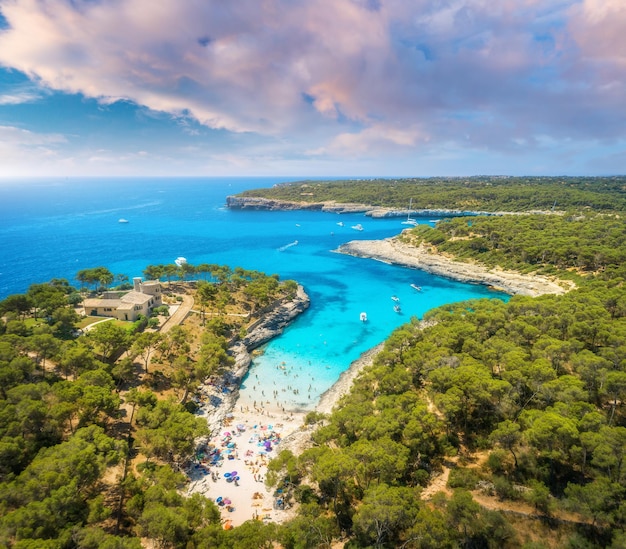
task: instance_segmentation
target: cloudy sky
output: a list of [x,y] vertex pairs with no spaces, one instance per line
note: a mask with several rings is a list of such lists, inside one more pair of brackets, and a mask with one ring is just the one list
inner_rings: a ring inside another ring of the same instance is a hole
[[0,176],[79,175],[335,175],[609,174],[626,173],[626,0],[0,0]]

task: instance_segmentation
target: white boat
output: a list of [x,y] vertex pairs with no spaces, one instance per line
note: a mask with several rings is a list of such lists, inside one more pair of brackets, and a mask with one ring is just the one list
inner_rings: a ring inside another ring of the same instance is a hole
[[174,262],[178,267],[181,267],[182,265],[187,263],[187,262],[186,258],[182,257],[178,257]]
[[421,291],[422,289],[421,287],[415,284],[411,284],[410,286],[417,291]]
[[360,315],[360,321],[363,322],[367,322],[367,316],[366,312],[361,312]]
[[396,313],[401,313],[401,308],[399,304],[395,304],[393,308]]
[[355,230],[362,231],[363,231],[363,228],[361,224],[358,224],[351,227],[351,228]]
[[397,296],[393,295],[392,297],[391,295],[391,299],[397,303],[401,302],[400,301],[400,300]]
[[410,200],[409,209],[406,220],[401,222],[402,224],[414,226],[418,225],[417,221],[411,218],[412,201],[412,197]]
[[337,222],[337,225],[343,227],[344,225],[344,223],[340,221],[341,222]]
[[129,221],[127,219],[121,218],[118,221],[118,222],[123,224],[125,223],[129,223]]

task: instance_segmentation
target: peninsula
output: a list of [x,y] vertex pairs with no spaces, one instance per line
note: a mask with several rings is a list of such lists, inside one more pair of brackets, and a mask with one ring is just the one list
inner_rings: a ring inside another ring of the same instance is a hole
[[537,275],[527,275],[512,271],[507,271],[500,268],[491,269],[475,261],[469,262],[457,260],[453,257],[433,252],[424,244],[414,246],[397,238],[392,238],[383,240],[365,241],[352,241],[339,246],[336,252],[363,258],[369,258],[391,264],[401,265],[406,267],[419,269],[435,275],[441,276],[467,283],[482,284],[513,294],[536,296],[547,294],[562,294],[575,286],[572,282],[549,278]]

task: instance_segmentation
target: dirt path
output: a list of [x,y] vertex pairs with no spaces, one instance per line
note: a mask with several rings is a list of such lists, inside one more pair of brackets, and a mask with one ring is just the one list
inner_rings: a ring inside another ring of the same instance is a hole
[[192,309],[194,305],[194,300],[192,296],[185,294],[182,301],[177,309],[172,316],[170,316],[160,329],[160,333],[166,333],[171,330],[173,326],[180,325],[184,320]]

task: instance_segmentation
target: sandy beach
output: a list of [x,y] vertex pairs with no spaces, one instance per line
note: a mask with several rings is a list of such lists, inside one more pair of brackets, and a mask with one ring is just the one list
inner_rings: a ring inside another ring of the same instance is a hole
[[[282,507],[280,493],[276,494],[274,489],[268,490],[264,483],[268,462],[283,450],[288,449],[297,454],[306,448],[313,428],[304,425],[304,419],[309,410],[286,410],[274,399],[250,402],[239,394],[236,386],[227,386],[228,398],[224,399],[224,386],[205,386],[202,415],[206,416],[213,435],[200,446],[197,462],[189,471],[190,483],[187,490],[189,494],[199,492],[216,502],[220,510],[225,527],[236,526],[250,519],[281,522],[293,516],[293,509]],[[314,410],[329,414],[341,397],[349,391],[353,381],[360,371],[371,363],[381,348],[382,344],[366,352],[343,373],[340,378],[321,398]],[[218,397],[222,404],[216,409],[209,404]]]
[[[197,455],[197,462],[189,471],[190,482],[187,493],[199,492],[216,502],[220,510],[225,527],[236,526],[250,519],[281,522],[293,516],[293,509],[283,508],[280,493],[275,494],[275,489],[268,490],[264,482],[267,471],[267,463],[285,449],[298,453],[305,449],[310,439],[311,428],[304,425],[304,419],[309,410],[286,410],[274,399],[251,402],[239,395],[236,386],[226,387],[231,392],[228,399],[223,400],[218,409],[211,409],[209,403],[223,397],[224,386],[207,386],[203,388],[205,406],[201,414],[206,416],[212,431],[212,437],[202,444]],[[370,364],[382,345],[363,354],[321,398],[315,410],[329,414],[340,398],[349,391],[354,379],[363,368]]]

